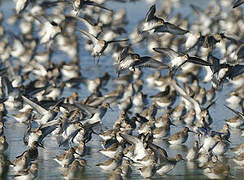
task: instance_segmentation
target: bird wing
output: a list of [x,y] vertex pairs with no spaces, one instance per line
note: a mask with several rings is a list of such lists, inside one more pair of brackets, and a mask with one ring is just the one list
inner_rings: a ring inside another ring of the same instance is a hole
[[236,0],[233,5],[233,8],[235,8],[239,6],[244,3],[244,0]]
[[19,14],[24,11],[29,4],[31,2],[28,0],[18,0],[16,3],[16,9],[15,7],[17,14]]
[[240,59],[244,58],[244,44],[241,46],[240,47],[237,52],[237,59]]
[[129,48],[130,47],[125,47],[121,52],[118,58],[118,62],[120,62],[125,58],[128,56]]
[[189,31],[187,30],[181,29],[181,28],[175,25],[168,22],[164,22],[164,24],[160,26],[157,26],[154,31],[155,32],[166,32],[176,35],[183,35]]
[[177,52],[170,48],[153,48],[153,50],[159,53],[160,53],[164,54],[168,56],[172,59],[173,59],[181,55],[181,53]]
[[71,19],[75,19],[85,24],[85,26],[89,29],[90,28],[94,28],[92,27],[96,25],[95,24],[85,18],[84,18],[77,16],[67,15],[69,16],[65,16],[65,18],[69,19],[67,20]]
[[211,65],[213,66],[210,66],[211,69],[214,75],[216,73],[221,69],[220,63],[220,60],[219,59],[215,57],[210,54],[208,57],[208,61],[213,64]]
[[195,14],[198,18],[202,13],[203,13],[201,9],[199,7],[192,4],[190,6],[192,10]]
[[156,4],[152,5],[147,13],[145,18],[145,22],[147,22],[151,20],[155,17],[154,15],[156,11],[156,5],[154,5]]
[[190,55],[187,60],[187,62],[188,62],[200,65],[208,66],[212,66],[212,63],[209,62],[201,59],[197,57],[193,56],[191,57]]
[[87,32],[80,29],[79,30],[80,32],[86,36],[92,41],[93,45],[97,44],[98,40],[95,36]]
[[87,0],[88,1],[84,1],[85,6],[86,5],[90,5],[98,7],[104,9],[108,11],[113,12],[113,10],[107,8],[95,2]]
[[149,142],[148,146],[149,144],[149,146],[155,154],[156,155],[158,160],[159,161],[156,161],[161,163],[165,161],[165,158],[166,160],[168,156],[166,150],[162,148],[161,147]]
[[156,69],[168,69],[169,67],[169,66],[163,63],[152,58],[148,56],[143,56],[145,57],[142,57],[138,60],[135,61],[132,66],[135,67],[144,67]]
[[223,105],[227,108],[240,117],[244,120],[244,114],[233,109],[225,105]]
[[136,137],[126,134],[122,134],[121,132],[120,136],[128,142],[133,145],[137,145],[135,144],[140,143],[142,144],[142,141],[141,141]]
[[44,115],[49,113],[48,110],[47,110],[34,102],[22,95],[22,100],[23,98],[24,102],[28,104],[38,112],[39,114]]
[[228,70],[226,74],[226,77],[230,78],[231,79],[232,79],[239,75],[244,73],[244,65],[239,64],[232,66],[231,66],[227,64],[228,68]]
[[129,39],[122,39],[118,40],[115,40],[107,41],[107,43],[117,43],[127,41],[129,41]]
[[187,94],[177,83],[175,80],[170,81],[171,83],[171,84],[179,94],[180,95],[190,102],[192,104],[193,104],[197,117],[198,118],[200,118],[201,108],[199,104],[196,100],[192,98],[188,95]]
[[44,1],[40,4],[38,4],[42,7],[46,8],[50,8],[54,6],[56,6],[60,3],[63,3],[72,4],[72,2],[64,0],[60,0],[56,1]]

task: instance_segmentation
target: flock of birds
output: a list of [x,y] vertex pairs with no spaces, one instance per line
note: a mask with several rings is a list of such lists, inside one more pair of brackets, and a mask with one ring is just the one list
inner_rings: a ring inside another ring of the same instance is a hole
[[[241,127],[244,123],[244,29],[243,12],[239,6],[244,3],[244,0],[211,0],[207,9],[203,10],[191,4],[195,19],[174,13],[178,1],[164,0],[160,10],[153,4],[132,32],[128,33],[124,28],[132,17],[127,17],[124,9],[116,11],[105,7],[105,0],[75,0],[71,1],[59,0],[15,0],[16,9],[14,14],[6,18],[1,13],[1,22],[16,26],[14,32],[6,31],[4,25],[0,26],[0,60],[1,65],[0,74],[0,120],[0,150],[3,154],[11,144],[8,144],[4,132],[6,121],[13,120],[17,123],[26,123],[26,130],[22,138],[27,150],[11,161],[1,154],[0,173],[2,178],[7,176],[9,168],[14,179],[35,179],[38,175],[38,161],[40,148],[48,149],[45,145],[45,138],[55,137],[60,148],[64,148],[66,152],[57,155],[54,159],[61,166],[60,171],[65,179],[80,179],[87,166],[86,158],[89,154],[89,143],[95,135],[100,137],[102,148],[98,153],[107,157],[106,161],[96,163],[97,167],[110,175],[109,179],[126,179],[133,172],[138,173],[144,178],[155,176],[166,176],[180,161],[184,161],[191,169],[190,163],[198,164],[196,168],[209,178],[216,179],[231,178],[232,167],[222,159],[230,149],[234,154],[232,159],[236,167],[244,167],[244,141],[236,146],[231,145],[232,131],[237,130],[244,135]],[[209,111],[219,98],[218,93],[228,85],[231,89],[223,111],[232,111],[234,117],[223,120],[223,129],[212,129],[211,124],[215,122]],[[86,76],[86,71],[82,70],[84,59],[78,52],[85,49],[94,57],[90,59],[94,65],[112,61],[116,73],[110,73],[104,70],[102,75],[94,79]],[[180,150],[174,157],[169,157],[167,151],[156,142],[163,142],[173,148],[181,145],[187,141],[189,135],[195,140],[184,156]],[[109,130],[103,122],[106,112],[118,108],[118,117],[110,117],[114,120]],[[149,56],[140,56],[133,49],[145,47]],[[53,60],[57,52],[63,53],[68,60]],[[157,94],[145,94],[142,90],[146,87],[158,92]],[[89,96],[82,98],[81,85],[89,91]],[[170,133],[172,126],[182,127],[175,133]],[[76,91],[66,97],[63,92],[72,92],[71,89]],[[126,0],[117,0],[118,3],[132,3]]]

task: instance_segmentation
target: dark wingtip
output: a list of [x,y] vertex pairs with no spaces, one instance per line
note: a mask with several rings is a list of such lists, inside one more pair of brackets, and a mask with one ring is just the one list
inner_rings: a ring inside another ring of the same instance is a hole
[[163,53],[161,51],[161,48],[153,48],[154,51],[159,53]]
[[236,0],[236,2],[234,2],[233,7],[234,8],[238,7],[243,4],[244,4],[244,1]]

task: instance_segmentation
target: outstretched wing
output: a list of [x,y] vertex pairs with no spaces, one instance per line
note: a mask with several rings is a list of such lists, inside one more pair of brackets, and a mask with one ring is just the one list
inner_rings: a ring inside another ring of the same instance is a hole
[[140,60],[135,61],[133,65],[133,67],[143,67],[157,69],[168,69],[169,67],[169,66],[163,63],[152,58],[148,56],[143,56],[145,57],[141,57]]
[[181,29],[181,28],[175,25],[168,22],[164,22],[164,24],[155,28],[154,32],[166,32],[176,35],[183,35],[189,31],[187,30]]
[[24,102],[28,104],[38,112],[39,114],[44,115],[49,113],[48,110],[45,109],[39,105],[29,99],[22,95],[22,98]]
[[172,59],[173,59],[181,55],[184,55],[181,53],[177,52],[170,48],[153,48],[153,50],[159,53],[160,53],[164,54],[168,56]]
[[44,1],[39,5],[42,7],[46,8],[50,8],[56,6],[61,3],[68,4],[72,4],[72,2],[70,1],[62,0],[58,0],[56,1]]
[[94,46],[98,41],[98,39],[93,35],[87,32],[80,29],[79,30],[79,31],[91,40]]
[[154,15],[156,11],[156,5],[154,5],[156,4],[152,5],[147,13],[145,18],[145,22],[147,22],[154,18]]
[[128,56],[129,48],[130,47],[125,47],[121,52],[118,58],[118,63],[122,61],[122,60]]
[[239,6],[244,3],[244,0],[236,0],[233,5],[233,8],[235,8]]
[[114,11],[112,10],[107,8],[99,4],[92,1],[87,0],[89,1],[84,1],[84,4],[89,5],[95,6],[106,10],[112,12]]
[[195,64],[207,66],[212,66],[212,64],[210,62],[206,61],[194,56],[190,57],[192,56],[189,56],[187,62],[194,63]]

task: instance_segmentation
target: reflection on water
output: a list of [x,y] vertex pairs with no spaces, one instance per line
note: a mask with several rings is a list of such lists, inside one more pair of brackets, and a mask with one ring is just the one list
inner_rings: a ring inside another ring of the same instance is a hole
[[[56,139],[52,136],[48,136],[44,142],[45,149],[39,148],[38,168],[39,166],[38,177],[40,179],[60,179],[62,176],[58,164],[53,159],[55,156],[64,152],[64,148],[58,146]],[[22,138],[27,125],[17,123],[11,118],[7,118],[5,132],[9,146],[7,152],[0,155],[1,165],[2,167],[6,163],[6,159],[12,160],[26,150],[26,147],[23,142]],[[101,139],[94,134],[92,140],[87,145],[89,149],[89,153],[84,157],[88,164],[81,176],[82,179],[106,179],[109,175],[100,171],[101,170],[94,165],[107,159],[97,151],[102,148],[101,146]],[[127,18],[129,23],[126,27],[126,31],[130,32],[134,29],[139,20],[143,19],[150,5],[145,3],[144,1],[138,1],[130,3],[119,3],[108,1],[107,6],[113,9],[118,9],[125,8],[127,13]],[[90,77],[92,78],[100,76],[104,71],[104,69],[115,77],[116,77],[115,71],[111,60],[106,57],[101,57],[100,61],[101,63],[97,65],[94,64],[90,55],[83,48],[80,53],[80,59],[82,59],[81,72],[85,74],[86,77]],[[177,168],[170,172],[168,176],[162,177],[165,179],[206,179],[195,162],[186,163],[182,161],[177,164]],[[222,127],[225,119],[234,116],[231,112],[227,110],[223,111],[224,97],[232,90],[230,86],[224,86],[223,90],[217,92],[218,99],[214,107],[210,109],[210,114],[214,120],[213,129],[218,129]],[[180,152],[185,157],[189,147],[191,147],[194,140],[190,134],[189,140],[183,145],[177,146],[170,146],[162,141],[154,142],[158,145],[166,149],[170,157]],[[193,3],[203,8],[207,6],[207,1],[201,0],[182,0],[181,5],[177,8],[176,8],[174,13],[180,12],[185,16],[191,16],[192,14],[189,5]],[[103,123],[106,128],[111,128],[113,123],[118,115],[118,110],[114,106],[112,111],[110,109],[103,119]],[[240,131],[236,130],[231,130],[231,147],[243,141],[243,137],[240,137]],[[1,5],[1,9],[6,17],[12,12],[13,4],[9,1],[0,1]],[[244,173],[243,171],[235,168],[231,168],[231,175],[241,178]],[[80,86],[79,95],[82,98],[90,95],[85,86]],[[234,156],[228,151],[223,159],[232,167],[233,163],[230,159]],[[155,90],[145,85],[142,92],[146,93],[155,94]],[[134,171],[133,172],[130,179],[142,179],[138,172]],[[65,89],[63,96],[68,96],[77,90]],[[139,53],[145,54],[145,48],[140,47],[134,50]],[[171,133],[179,131],[182,127],[181,125],[175,128],[172,128]],[[57,61],[63,55],[57,52],[54,59]],[[150,70],[145,70],[144,77],[154,71]],[[5,24],[7,30],[14,30],[14,27],[9,27]],[[4,169],[2,176],[5,177],[7,170]],[[9,179],[13,176],[10,170],[8,175]],[[160,6],[161,1],[157,1],[157,6]],[[158,112],[159,115],[163,114],[164,110]],[[209,87],[209,84],[203,84],[203,86]],[[110,88],[114,85],[111,83]]]

